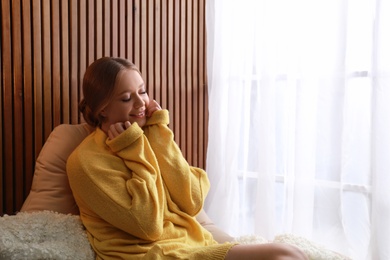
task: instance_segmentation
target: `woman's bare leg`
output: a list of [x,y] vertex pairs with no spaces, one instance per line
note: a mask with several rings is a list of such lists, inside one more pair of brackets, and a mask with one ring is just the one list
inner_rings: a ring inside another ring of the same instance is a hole
[[294,246],[289,245],[285,244],[273,243],[268,243],[266,244],[260,244],[240,245],[236,245],[231,248],[226,256],[225,260],[232,260],[236,259],[243,260],[272,260],[287,260],[291,259],[302,260],[307,260],[308,258],[302,251]]

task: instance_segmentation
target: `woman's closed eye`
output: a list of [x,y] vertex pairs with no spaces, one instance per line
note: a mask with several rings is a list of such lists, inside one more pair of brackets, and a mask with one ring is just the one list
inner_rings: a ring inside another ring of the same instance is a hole
[[[122,102],[128,102],[132,99],[131,96],[133,95],[137,95],[137,94],[133,94],[124,96],[123,95]],[[138,92],[138,94],[139,95],[148,95],[146,90],[145,90]]]

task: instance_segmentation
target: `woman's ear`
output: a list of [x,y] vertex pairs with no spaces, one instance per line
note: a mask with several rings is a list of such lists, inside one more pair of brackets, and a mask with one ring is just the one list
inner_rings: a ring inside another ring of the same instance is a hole
[[101,109],[100,116],[105,117],[107,117],[107,114],[104,108],[102,111]]

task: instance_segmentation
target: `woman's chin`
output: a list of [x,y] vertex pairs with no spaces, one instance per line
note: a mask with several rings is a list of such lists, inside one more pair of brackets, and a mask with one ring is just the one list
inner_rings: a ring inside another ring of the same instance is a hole
[[138,125],[138,126],[142,128],[146,123],[146,117],[141,117],[143,118],[135,118],[130,122],[132,123],[136,122]]

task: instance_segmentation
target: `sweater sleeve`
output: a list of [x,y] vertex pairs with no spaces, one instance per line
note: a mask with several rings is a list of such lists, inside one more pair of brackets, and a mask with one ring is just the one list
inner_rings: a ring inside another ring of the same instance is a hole
[[194,217],[203,207],[203,203],[209,189],[210,184],[205,171],[199,168],[190,166],[182,154],[180,149],[174,140],[174,136],[173,133],[168,126],[169,120],[168,110],[161,110],[154,112],[153,116],[149,119],[144,129],[145,134],[147,137],[158,161],[162,177],[172,200],[181,210]]
[[[161,236],[163,229],[163,216],[164,198],[162,181],[154,154],[142,130],[136,123],[114,139],[106,142],[112,151],[95,151],[100,147],[88,147],[82,151],[78,149],[69,157],[67,165],[70,183],[76,199],[81,201],[107,222],[128,233],[145,240],[155,240]],[[107,138],[101,130],[100,134]]]

